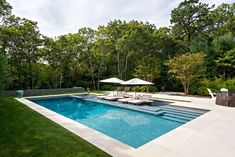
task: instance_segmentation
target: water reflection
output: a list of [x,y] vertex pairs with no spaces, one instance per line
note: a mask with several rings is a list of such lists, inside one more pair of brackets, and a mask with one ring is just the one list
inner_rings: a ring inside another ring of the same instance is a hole
[[150,120],[144,116],[137,113],[131,113],[131,114],[126,112],[114,110],[115,111],[108,111],[102,116],[100,117],[102,118],[116,120],[114,119],[121,120],[122,120],[129,124],[131,126],[146,125],[150,123]]

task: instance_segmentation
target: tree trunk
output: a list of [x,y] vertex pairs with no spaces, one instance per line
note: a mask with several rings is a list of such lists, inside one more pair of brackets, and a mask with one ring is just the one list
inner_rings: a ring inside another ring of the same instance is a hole
[[59,85],[60,89],[62,87],[62,83],[63,79],[62,81],[63,77],[63,67],[61,67],[60,72],[60,87]]
[[188,95],[189,91],[189,85],[187,83],[186,88],[186,95]]
[[100,82],[100,77],[102,70],[102,68],[104,60],[105,54],[104,55],[105,50],[103,50],[100,63],[98,73],[98,80],[96,81],[98,81],[97,85],[97,89],[100,90],[100,83],[99,80]]
[[190,83],[186,82],[183,83],[184,90],[184,94],[187,95],[188,95],[189,91],[189,87]]
[[117,63],[118,67],[118,77],[122,79],[121,71],[120,66],[120,54],[121,53],[117,52],[117,59],[118,65]]
[[94,70],[92,62],[91,55],[89,55],[89,61],[91,72],[92,80],[93,86],[93,90],[97,89],[96,88],[94,76]]
[[126,81],[127,77],[127,73],[128,63],[128,52],[126,53],[125,62],[125,77],[124,77]]
[[28,63],[28,67],[29,79],[29,89],[33,89],[33,85],[32,72],[32,64],[30,58],[29,58],[27,62]]
[[186,88],[186,82],[182,81],[181,81],[184,89],[184,94],[187,95],[187,88],[186,90],[187,86]]

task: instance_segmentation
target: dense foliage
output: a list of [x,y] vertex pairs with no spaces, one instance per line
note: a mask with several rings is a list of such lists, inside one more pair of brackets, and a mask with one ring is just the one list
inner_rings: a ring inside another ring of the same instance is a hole
[[88,28],[81,28],[76,33],[59,36],[55,38],[50,38],[41,34],[37,26],[37,23],[27,19],[21,18],[11,14],[11,5],[4,0],[0,0],[0,16],[1,20],[0,33],[0,53],[8,59],[8,65],[9,76],[7,80],[6,89],[58,88],[65,87],[81,86],[96,89],[100,89],[100,85],[99,80],[106,78],[115,76],[125,80],[135,77],[139,77],[154,82],[159,90],[163,85],[166,90],[170,90],[183,91],[183,86],[179,80],[168,72],[171,67],[167,62],[177,56],[188,54],[192,54],[200,52],[204,57],[203,63],[206,73],[194,82],[195,83],[205,80],[212,81],[217,77],[224,81],[235,78],[235,3],[231,4],[222,4],[217,7],[194,0],[186,0],[180,3],[178,7],[171,11],[171,27],[156,28],[154,24],[139,22],[141,21],[127,21],[116,20],[110,21],[106,26],[100,26],[95,30]]
[[1,55],[0,54],[0,97],[2,93],[1,92],[2,91],[4,90],[5,81],[7,80],[7,62],[5,57]]

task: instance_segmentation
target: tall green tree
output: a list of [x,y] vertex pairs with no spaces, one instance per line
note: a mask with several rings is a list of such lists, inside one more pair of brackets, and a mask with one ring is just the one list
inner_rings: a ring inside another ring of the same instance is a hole
[[211,10],[210,16],[212,20],[212,23],[208,30],[209,30],[210,34],[210,36],[215,37],[221,36],[228,33],[233,33],[234,36],[235,34],[235,3],[229,4],[222,3],[221,5],[220,5],[212,11]]
[[155,27],[154,26],[147,23],[144,23],[136,21],[131,21],[125,24],[125,32],[121,38],[117,40],[117,50],[122,54],[121,57],[121,70],[121,75],[123,79],[128,79],[132,77],[131,75],[134,71],[134,67],[136,66],[137,59],[138,60],[149,53],[153,53],[153,51],[155,52],[152,45],[153,45],[153,39],[152,35],[154,31]]
[[112,62],[111,62],[114,67],[114,70],[111,71],[114,71],[113,75],[118,75],[116,76],[122,79],[123,75],[122,77],[122,53],[118,47],[118,42],[123,36],[125,32],[126,23],[125,21],[117,20],[112,20],[114,21],[110,21],[106,27],[107,31],[106,32],[107,40],[109,40],[112,44],[111,43],[112,48],[111,55],[112,53],[112,58],[113,58]]
[[80,60],[83,65],[87,67],[87,72],[91,77],[92,82],[94,91],[96,88],[95,71],[96,68],[94,67],[96,66],[94,54],[95,36],[95,31],[93,29],[89,28],[82,28],[77,32],[80,34],[81,38],[81,53]]
[[210,18],[209,14],[211,10],[214,6],[209,7],[209,4],[203,3],[198,0],[185,0],[179,4],[179,6],[171,11],[171,24],[173,24],[173,28],[172,28],[174,33],[177,38],[180,38],[189,42],[193,37],[197,35],[197,33],[203,33],[206,29],[207,27],[211,25],[212,22]]
[[100,87],[100,78],[102,77],[101,75],[106,71],[107,71],[109,65],[109,61],[111,56],[110,52],[112,51],[111,44],[110,40],[108,39],[106,35],[107,30],[106,28],[101,26],[101,28],[100,26],[96,32],[96,40],[94,48],[94,60],[96,61],[97,81],[97,88],[99,91]]
[[15,80],[13,80],[16,86],[20,87],[29,88],[34,88],[36,77],[34,74],[33,69],[33,64],[34,64],[39,61],[40,57],[40,56],[38,52],[41,45],[42,47],[43,37],[40,33],[37,26],[37,23],[30,20],[20,18],[12,15],[7,18],[4,22],[4,24],[2,34],[3,37],[2,42],[1,52],[6,55],[7,55],[9,59],[8,58],[11,73],[15,75]]
[[80,54],[81,49],[80,42],[81,36],[78,34],[70,34],[66,35],[60,36],[58,38],[54,39],[48,39],[47,42],[47,48],[46,46],[43,52],[47,54],[45,60],[55,69],[60,72],[59,83],[59,88],[63,88],[63,84],[66,86],[70,86],[72,85],[68,83],[71,81],[71,75],[70,75],[72,70],[71,68],[72,66],[75,62]]

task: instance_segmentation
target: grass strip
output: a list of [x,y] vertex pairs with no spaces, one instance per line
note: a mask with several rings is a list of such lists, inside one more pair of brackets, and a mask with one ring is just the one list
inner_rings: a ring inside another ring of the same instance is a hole
[[105,157],[109,155],[104,152],[81,138],[77,136],[36,112],[27,107],[11,97],[0,97],[0,156],[5,157],[54,157],[58,156],[65,157]]

